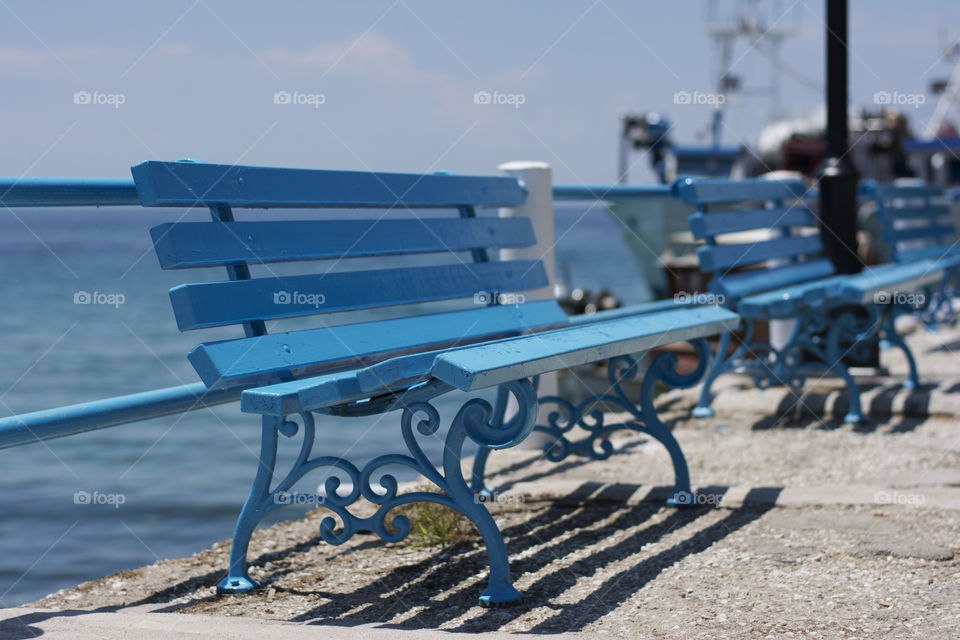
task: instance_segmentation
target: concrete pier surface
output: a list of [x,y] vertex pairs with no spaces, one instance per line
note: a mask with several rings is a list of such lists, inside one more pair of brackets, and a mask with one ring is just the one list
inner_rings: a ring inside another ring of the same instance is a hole
[[899,387],[906,367],[901,353],[886,350],[880,357],[890,374],[864,380],[867,424],[843,425],[845,405],[838,378],[812,380],[799,400],[782,389],[755,391],[744,378],[729,375],[717,385],[716,416],[705,420],[689,418],[695,391],[670,391],[659,398],[662,414],[685,450],[698,496],[697,506],[678,510],[662,505],[673,475],[664,448],[636,433],[614,438],[616,454],[603,462],[574,457],[555,465],[531,450],[507,450],[491,455],[491,484],[499,490],[499,502],[490,506],[505,535],[516,585],[526,595],[522,605],[486,611],[475,604],[486,580],[484,549],[470,532],[456,534],[448,545],[384,544],[372,536],[357,536],[338,548],[323,543],[317,534],[322,511],[257,532],[251,544],[252,576],[265,582],[264,590],[245,596],[217,597],[213,588],[227,564],[227,540],[188,558],[166,560],[58,592],[28,606],[0,611],[0,638],[179,638],[229,635],[235,638],[398,638],[504,637],[520,631],[583,638],[958,638],[960,627],[960,330],[944,329],[931,333],[916,329],[908,338],[919,360],[923,385],[909,392]]

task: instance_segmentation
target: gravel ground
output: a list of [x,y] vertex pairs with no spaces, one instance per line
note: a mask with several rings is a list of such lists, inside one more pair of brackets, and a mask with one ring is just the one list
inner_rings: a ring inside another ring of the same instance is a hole
[[[675,392],[661,397],[667,419],[686,451],[702,506],[680,510],[665,507],[647,491],[672,477],[663,447],[634,436],[614,440],[618,453],[606,461],[567,460],[557,465],[538,459],[535,452],[511,450],[494,454],[492,483],[524,501],[490,506],[506,538],[516,585],[526,595],[522,605],[485,611],[476,605],[486,574],[483,547],[470,540],[441,548],[386,543],[361,534],[339,547],[328,546],[316,537],[323,511],[257,532],[251,544],[252,574],[268,588],[248,596],[216,597],[214,587],[227,563],[228,541],[188,558],[168,560],[64,590],[28,606],[41,608],[114,610],[149,604],[155,611],[256,617],[326,625],[386,624],[401,629],[437,628],[469,632],[500,631],[547,633],[566,631],[600,632],[627,638],[959,638],[960,634],[960,439],[956,417],[906,418],[895,413],[856,427],[809,415],[796,420],[772,420],[759,413],[720,412],[711,420],[686,419],[692,394]],[[939,359],[932,368],[955,376],[951,352],[933,350],[924,358]],[[724,499],[735,487],[747,487],[746,499]],[[798,488],[808,496],[799,502],[780,499]],[[837,504],[839,495],[867,495],[851,504]],[[937,338],[954,342],[960,335],[941,332]],[[926,350],[931,337],[913,336]]]

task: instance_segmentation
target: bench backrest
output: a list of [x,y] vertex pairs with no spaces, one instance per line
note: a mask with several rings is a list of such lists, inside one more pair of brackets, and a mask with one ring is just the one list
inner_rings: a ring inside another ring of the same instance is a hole
[[941,187],[925,184],[883,184],[872,181],[863,181],[860,186],[860,194],[873,199],[877,205],[877,218],[882,227],[883,239],[891,251],[891,259],[897,262],[907,262],[924,259],[938,259],[953,251],[958,251],[956,229],[952,220],[948,197]]
[[691,231],[695,238],[706,242],[696,250],[701,271],[715,273],[710,289],[732,302],[744,296],[804,282],[834,274],[834,267],[824,256],[816,217],[804,201],[807,191],[802,180],[748,179],[741,180],[682,178],[673,185],[674,195],[698,210],[688,218]]
[[[519,305],[498,305],[505,294],[540,288],[549,282],[540,260],[493,261],[490,249],[532,246],[536,241],[528,218],[477,217],[477,207],[516,206],[525,200],[525,191],[515,178],[330,171],[151,161],[131,168],[139,197],[143,206],[205,207],[212,213],[210,222],[172,222],[151,229],[157,255],[164,270],[225,266],[228,280],[185,284],[172,288],[169,294],[180,330],[242,324],[246,338],[201,344],[188,356],[208,387],[249,386],[357,366],[404,353],[555,326],[565,317],[553,300]],[[326,327],[268,336],[267,322],[288,318],[411,304],[411,316],[336,327]],[[293,261],[343,260],[422,253],[415,266],[345,270],[305,275],[276,275],[271,264]],[[282,219],[236,221],[233,210],[240,209],[379,209],[373,214],[328,215],[326,219]],[[440,315],[418,303],[462,298],[476,302],[467,309]],[[250,266],[264,273],[255,278]]]

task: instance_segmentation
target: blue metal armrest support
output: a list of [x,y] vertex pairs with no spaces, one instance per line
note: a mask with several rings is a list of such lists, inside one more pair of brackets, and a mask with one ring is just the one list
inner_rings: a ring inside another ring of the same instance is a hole
[[[834,373],[846,383],[850,406],[844,421],[857,422],[864,420],[858,386],[842,360],[864,354],[869,345],[882,337],[903,351],[910,366],[905,388],[918,385],[915,358],[895,328],[895,318],[905,310],[889,295],[936,284],[942,277],[942,266],[932,261],[920,261],[907,265],[890,264],[869,268],[862,274],[837,276],[831,263],[824,256],[816,217],[804,200],[806,193],[802,180],[735,180],[683,178],[674,183],[674,194],[699,210],[688,218],[693,235],[706,243],[696,250],[701,270],[715,274],[709,288],[744,319],[745,333],[738,346],[731,350],[731,334],[722,334],[693,415],[709,417],[712,383],[723,373],[738,371],[752,375],[758,388],[784,384],[799,396],[809,374]],[[754,340],[753,331],[755,320],[794,319],[792,333],[780,348]]]
[[[488,551],[491,578],[479,601],[485,606],[504,605],[521,599],[511,582],[503,538],[477,492],[483,488],[483,465],[490,450],[513,446],[537,427],[554,435],[553,458],[581,449],[605,458],[612,451],[608,443],[593,447],[615,427],[644,431],[667,446],[675,467],[674,502],[691,504],[689,473],[679,445],[655,414],[652,395],[658,379],[677,385],[692,385],[703,373],[709,360],[705,337],[729,330],[739,319],[725,308],[665,308],[661,305],[568,319],[553,299],[513,305],[477,305],[439,313],[419,303],[474,298],[478,292],[519,292],[541,288],[549,281],[540,260],[491,260],[490,250],[535,244],[529,219],[478,217],[477,207],[516,206],[526,198],[516,178],[343,172],[232,166],[186,162],[146,162],[131,169],[142,205],[209,208],[211,222],[177,222],[152,229],[157,254],[164,269],[226,266],[229,281],[182,284],[169,292],[180,330],[242,325],[245,337],[200,344],[188,356],[208,389],[243,389],[242,409],[262,416],[261,452],[257,474],[234,531],[229,571],[218,587],[220,593],[243,593],[258,586],[249,576],[246,557],[250,536],[263,517],[283,503],[279,498],[306,474],[321,467],[334,472],[326,480],[323,506],[334,514],[320,522],[321,537],[338,545],[359,531],[370,531],[391,542],[405,538],[412,526],[404,515],[387,516],[400,505],[426,500],[460,511],[478,527]],[[317,414],[334,419],[398,411],[404,453],[381,455],[360,468],[342,457],[313,455]],[[549,425],[538,427],[537,376],[544,372],[610,358],[611,391],[596,401],[628,410],[635,419],[618,426],[604,426],[599,412],[552,397],[567,417],[552,414]],[[672,341],[691,341],[700,357],[696,371],[678,374],[673,355],[657,356],[646,376],[639,409],[627,400],[619,381],[638,372],[635,354]],[[359,259],[403,254],[424,254],[423,265],[343,270],[314,275],[279,276],[269,267],[274,262]],[[402,304],[414,309],[399,317],[270,334],[266,322],[341,311],[355,311]],[[442,418],[431,401],[456,389],[469,391],[497,387],[496,407],[478,397],[463,403],[447,430],[442,464],[434,467],[417,440],[437,435]],[[322,219],[236,221],[233,209],[324,208],[394,209],[405,215],[360,219],[354,214]],[[411,468],[437,486],[439,492],[399,493],[398,481],[384,467]],[[302,441],[294,463],[278,483],[273,482],[280,438],[299,435]],[[462,449],[468,437],[480,447],[470,485],[461,472]],[[347,508],[362,498],[378,506],[373,516],[357,517]],[[575,423],[589,430],[584,443],[571,443],[566,436]],[[454,209],[459,217],[416,214],[421,209]],[[508,420],[505,415],[508,397],[515,398],[519,411]],[[267,273],[253,278],[250,265]],[[426,259],[435,253],[445,258],[439,262]]]

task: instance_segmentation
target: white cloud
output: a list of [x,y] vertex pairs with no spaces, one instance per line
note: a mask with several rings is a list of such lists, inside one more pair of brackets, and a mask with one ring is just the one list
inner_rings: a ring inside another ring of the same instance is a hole
[[49,56],[46,52],[38,50],[34,50],[18,47],[11,47],[0,47],[0,65],[16,67],[35,67],[40,66],[47,62]]
[[192,44],[182,43],[171,43],[162,45],[157,48],[158,54],[162,56],[181,56],[188,55],[194,52],[195,48]]
[[407,49],[395,42],[374,32],[341,42],[320,44],[303,51],[295,51],[285,48],[276,48],[266,52],[266,59],[270,62],[289,66],[364,77],[396,84],[407,84],[427,80],[434,74],[417,70],[411,55]]

